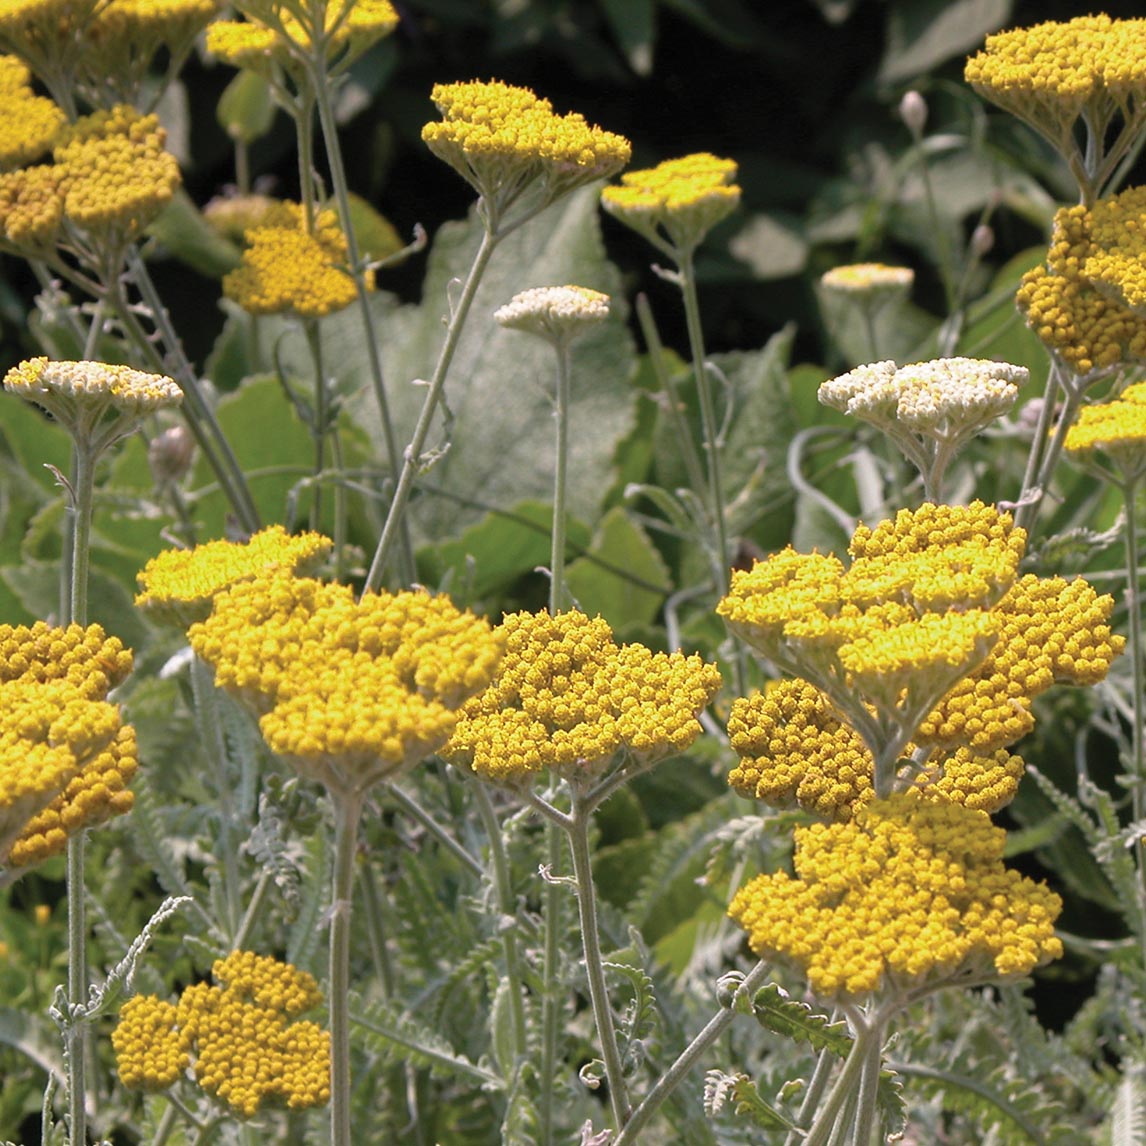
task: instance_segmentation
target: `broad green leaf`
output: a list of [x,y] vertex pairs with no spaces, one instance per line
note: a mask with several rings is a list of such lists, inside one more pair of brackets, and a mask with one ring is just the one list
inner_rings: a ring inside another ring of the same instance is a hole
[[899,0],[888,9],[886,48],[878,74],[878,82],[883,85],[891,85],[914,77],[955,56],[980,46],[986,34],[998,30],[1008,21],[1012,8],[1011,0]]
[[363,258],[374,260],[383,260],[400,251],[405,244],[391,222],[361,196],[351,193],[349,197],[351,224]]
[[612,33],[635,73],[647,77],[652,71],[655,34],[655,0],[601,0],[601,6]]
[[[438,587],[449,574],[451,594],[472,604],[507,588],[517,579],[550,562],[552,507],[539,501],[520,502],[507,511],[489,513],[478,523],[465,530],[460,537],[423,548],[418,553],[419,571],[425,582]],[[590,540],[587,527],[570,519],[567,523],[567,542],[570,553],[586,549]]]
[[[573,346],[568,508],[572,516],[592,523],[610,486],[613,451],[633,425],[635,400],[631,385],[636,359],[625,320],[619,272],[605,258],[598,222],[597,187],[575,193],[510,235],[498,246],[476,297],[446,385],[445,399],[455,419],[448,433],[440,411],[426,444],[430,450],[449,444],[448,451],[425,477],[436,496],[421,500],[412,518],[423,539],[442,539],[476,520],[483,509],[508,508],[524,499],[551,499],[554,446],[552,390],[556,367],[552,349],[542,340],[496,326],[491,313],[525,288],[570,283],[605,291],[613,297],[613,317]],[[396,308],[384,297],[374,297],[372,307],[380,328],[387,388],[399,443],[408,441],[426,389],[412,382],[431,377],[443,338],[447,299],[458,297],[457,279],[464,279],[480,242],[481,226],[472,212],[467,221],[443,224],[433,244],[421,305]],[[360,317],[355,307],[327,319],[340,354],[332,366],[352,393],[352,414],[371,436],[377,457],[384,457],[378,412],[369,381]],[[299,374],[305,348],[298,337],[284,339],[281,358]]]
[[601,614],[619,636],[631,625],[650,623],[654,618],[672,584],[663,560],[643,529],[630,519],[623,508],[615,507],[604,516],[594,536],[587,555],[571,563],[566,571],[568,588],[582,610],[590,616]]
[[750,268],[755,278],[763,280],[782,278],[798,274],[805,268],[808,255],[808,243],[799,230],[788,222],[766,213],[752,214],[730,240],[728,246],[730,253]]
[[159,240],[168,252],[202,274],[218,278],[238,265],[240,257],[238,249],[210,225],[187,193],[179,188],[171,201],[148,228],[148,233]]
[[230,138],[249,144],[266,134],[272,125],[276,109],[267,79],[253,71],[241,69],[229,83],[220,97],[217,107],[217,119]]
[[66,431],[24,400],[3,392],[0,396],[0,449],[5,447],[18,462],[26,473],[34,477],[44,488],[58,492],[56,479],[47,466],[54,466],[66,474],[71,466],[71,441]]

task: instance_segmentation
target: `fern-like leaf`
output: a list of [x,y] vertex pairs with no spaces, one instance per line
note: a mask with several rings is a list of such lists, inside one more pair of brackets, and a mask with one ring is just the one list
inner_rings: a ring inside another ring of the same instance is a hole
[[1126,1067],[1116,1092],[1110,1120],[1110,1146],[1146,1146],[1146,1064],[1134,1063]]
[[817,1051],[827,1049],[843,1058],[849,1053],[853,1040],[845,1022],[834,1022],[827,1016],[813,1010],[809,1004],[794,999],[778,984],[769,984],[757,991],[752,1000],[752,1011],[758,1022],[767,1029],[807,1044]]

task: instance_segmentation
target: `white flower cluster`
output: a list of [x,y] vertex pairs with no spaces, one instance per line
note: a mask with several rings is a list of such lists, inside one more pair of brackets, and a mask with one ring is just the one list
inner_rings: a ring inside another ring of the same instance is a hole
[[911,268],[874,263],[841,265],[826,272],[820,278],[821,287],[828,291],[851,295],[868,295],[899,294],[905,296],[914,284],[914,272]]
[[54,361],[41,357],[25,361],[8,372],[3,387],[30,401],[39,402],[53,396],[80,402],[105,402],[124,414],[139,416],[161,408],[176,406],[182,402],[182,391],[176,382],[165,376],[143,372],[127,366],[89,361]]
[[607,294],[579,286],[561,286],[532,288],[516,294],[509,303],[495,311],[494,317],[501,326],[534,334],[556,343],[568,342],[608,318],[610,299]]

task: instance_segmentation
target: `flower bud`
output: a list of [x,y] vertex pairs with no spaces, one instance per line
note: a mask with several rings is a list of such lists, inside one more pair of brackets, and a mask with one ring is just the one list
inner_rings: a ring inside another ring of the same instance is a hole
[[155,481],[160,485],[181,480],[190,469],[194,450],[194,443],[189,430],[184,425],[175,425],[153,438],[148,447],[148,460]]
[[913,136],[917,141],[921,138],[928,115],[928,108],[925,98],[917,91],[913,89],[905,93],[899,104],[899,115]]
[[994,247],[995,235],[993,229],[988,224],[980,223],[972,233],[970,243],[971,252],[977,258],[982,258]]

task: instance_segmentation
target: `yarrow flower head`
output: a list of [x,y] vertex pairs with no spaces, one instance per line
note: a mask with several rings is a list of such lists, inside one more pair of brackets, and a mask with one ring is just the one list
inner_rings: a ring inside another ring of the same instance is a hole
[[947,464],[972,437],[1013,407],[1021,387],[1030,377],[1025,366],[954,356],[898,367],[889,360],[861,366],[821,385],[817,394],[821,403],[875,425],[889,436],[920,471],[929,490],[936,490]]
[[607,187],[602,193],[601,202],[605,210],[636,230],[661,250],[673,256],[692,252],[714,226],[732,213],[739,204],[742,190],[735,182],[738,167],[735,162],[706,153],[696,153],[681,158],[664,161],[653,168],[630,172],[622,175],[620,185]]
[[501,625],[506,650],[502,666],[488,688],[465,705],[456,729],[441,754],[449,761],[468,768],[484,779],[512,785],[528,783],[537,773],[549,768],[569,778],[593,778],[624,752],[642,768],[686,749],[702,731],[697,718],[722,683],[717,668],[694,655],[655,653],[640,644],[617,645],[607,623],[574,610],[551,615],[544,611],[507,614]]
[[504,327],[534,334],[558,346],[567,345],[608,318],[610,302],[609,295],[587,288],[568,286],[531,288],[514,296],[509,303],[494,311],[495,320]]
[[[1117,20],[1103,14],[1078,17],[1065,22],[1048,21],[1026,28],[1011,29],[987,37],[984,49],[967,60],[965,78],[979,94],[1021,119],[1045,137],[1071,164],[1073,171],[1085,177],[1084,190],[1088,199],[1099,193],[1122,154],[1125,134],[1137,130],[1146,90],[1146,19]],[[1089,124],[1103,125],[1091,140],[1097,154],[1092,173],[1088,173],[1074,132],[1079,119],[1085,116]],[[1120,131],[1109,129],[1121,117]]]
[[1068,430],[1064,444],[1065,452],[1081,463],[1092,465],[1104,460],[1123,482],[1136,481],[1146,474],[1146,383],[1137,383],[1127,388],[1116,400],[1083,408],[1075,424]]
[[198,1085],[242,1118],[252,1117],[267,1103],[298,1111],[329,1102],[330,1036],[314,1023],[297,1017],[320,1004],[322,997],[313,976],[287,963],[239,949],[213,964],[214,985],[203,981],[186,988],[175,1005],[155,996],[134,996],[124,1004],[111,1039],[121,1080],[127,1087],[155,1091],[169,1088],[190,1072]]
[[[308,229],[302,205],[283,202],[267,212],[259,223],[244,233],[245,248],[240,266],[223,278],[223,294],[254,315],[288,313],[311,318],[323,317],[351,304],[357,295],[354,279],[347,268],[348,248],[334,211],[322,210]],[[367,288],[373,288],[373,272],[366,273]]]
[[36,160],[48,151],[65,120],[63,112],[50,100],[33,94],[30,70],[16,56],[0,55],[0,171],[9,171]]
[[251,536],[246,542],[212,541],[185,550],[175,549],[165,550],[147,563],[137,576],[140,591],[134,604],[156,619],[186,627],[209,616],[215,596],[233,584],[279,569],[298,575],[306,575],[314,571],[328,555],[332,547],[331,540],[314,531],[292,536],[281,526],[273,525]]
[[456,170],[479,193],[487,225],[496,232],[508,209],[531,189],[537,193],[537,207],[547,206],[576,188],[616,173],[630,160],[631,147],[627,139],[590,124],[578,113],[556,114],[550,102],[527,89],[501,83],[500,81],[435,84],[431,96],[443,119],[425,124],[421,137],[433,153]]
[[[98,625],[55,627],[39,622],[29,627],[0,625],[0,861],[14,869],[28,866],[62,850],[70,834],[130,808],[130,795],[122,795],[134,769],[134,732],[122,722],[119,707],[107,701],[108,693],[131,672],[131,655],[117,638],[108,638]],[[124,765],[113,777],[108,755]]]
[[313,8],[307,9],[304,18],[277,0],[266,0],[244,7],[245,21],[220,20],[211,24],[207,31],[207,51],[234,66],[266,74],[276,65],[300,81],[307,63],[319,45],[325,55],[328,74],[342,72],[357,58],[397,27],[400,18],[389,0],[332,0],[323,6],[324,22],[320,32]]
[[921,800],[907,792],[869,804],[848,821],[800,828],[795,833],[794,877],[782,872],[757,877],[736,893],[728,914],[747,931],[750,947],[762,958],[782,958],[805,973],[813,991],[821,998],[856,1002],[874,997],[907,1000],[951,984],[968,985],[1014,979],[1063,954],[1053,929],[1062,901],[1045,886],[1004,867],[1004,833],[982,812],[950,803]]
[[915,274],[911,268],[877,263],[861,263],[838,266],[827,271],[820,277],[820,285],[826,291],[849,297],[874,298],[881,301],[906,298],[914,283]]
[[[1142,300],[1131,252],[1134,242],[1124,207],[1115,201],[1101,201],[1092,208],[1081,205],[1062,208],[1056,212],[1047,261],[1024,274],[1015,300],[1038,338],[1079,375],[1108,370],[1123,363],[1146,361],[1146,320],[1123,299]],[[1101,223],[1097,237],[1094,229],[1095,211]],[[1114,243],[1111,251],[1104,249],[1104,243]],[[1137,199],[1125,201],[1134,207]]]
[[281,569],[233,585],[216,596],[212,615],[189,629],[190,646],[214,669],[217,684],[236,695],[260,717],[260,728],[270,747],[304,775],[319,780],[332,792],[357,794],[439,749],[453,731],[459,706],[489,683],[500,659],[503,641],[484,619],[459,610],[444,596],[434,597],[423,591],[369,594],[356,602],[350,587],[294,576]]
[[3,382],[5,389],[48,411],[65,427],[77,442],[97,454],[115,441],[133,431],[145,415],[160,409],[177,407],[183,399],[179,385],[169,378],[136,370],[127,366],[85,361],[77,362],[53,361],[43,356],[26,360],[8,371]]

